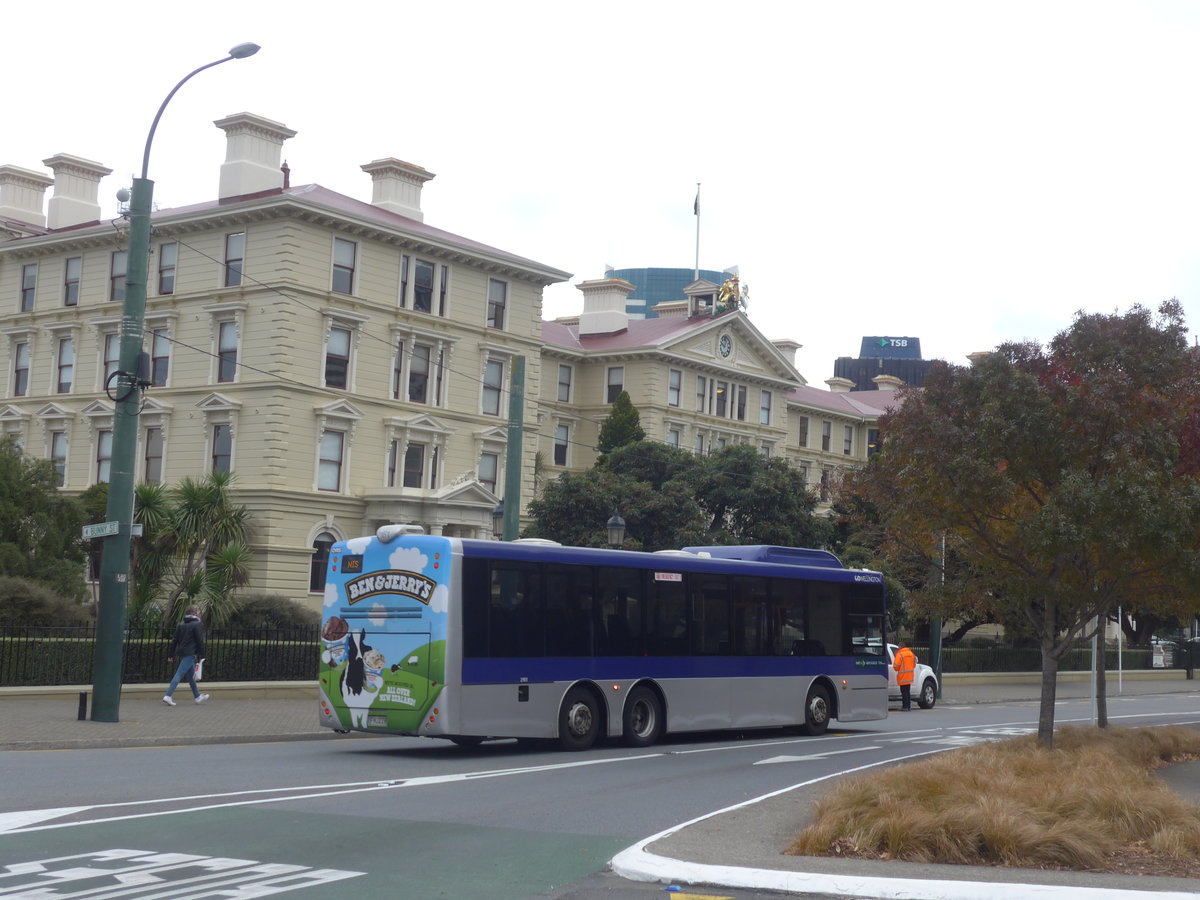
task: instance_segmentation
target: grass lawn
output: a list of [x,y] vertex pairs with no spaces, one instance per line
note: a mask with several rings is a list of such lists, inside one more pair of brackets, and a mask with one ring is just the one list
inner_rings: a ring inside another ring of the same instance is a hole
[[1200,878],[1200,807],[1186,802],[1160,780],[1153,771],[1172,762],[1200,759],[1200,732],[1183,727],[1102,729],[1067,727],[1056,733],[1054,750],[1046,751],[1033,736],[972,746],[842,782],[815,805],[813,823],[800,833],[786,852],[792,854],[1110,872]]

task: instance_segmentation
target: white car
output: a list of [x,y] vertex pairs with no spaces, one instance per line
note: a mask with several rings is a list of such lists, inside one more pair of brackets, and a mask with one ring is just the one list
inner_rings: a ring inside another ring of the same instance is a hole
[[[911,692],[912,699],[923,709],[932,709],[936,702],[938,686],[937,678],[932,668],[918,661],[916,667]],[[897,673],[893,666],[894,658],[899,646],[893,644],[887,644],[889,688],[889,700],[901,700],[901,695],[897,679]]]

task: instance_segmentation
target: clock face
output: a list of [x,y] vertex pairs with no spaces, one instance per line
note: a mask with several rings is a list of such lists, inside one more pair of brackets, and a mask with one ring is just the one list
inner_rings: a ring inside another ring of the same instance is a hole
[[732,338],[727,334],[722,334],[719,339],[718,349],[721,356],[727,358],[731,355],[733,345]]

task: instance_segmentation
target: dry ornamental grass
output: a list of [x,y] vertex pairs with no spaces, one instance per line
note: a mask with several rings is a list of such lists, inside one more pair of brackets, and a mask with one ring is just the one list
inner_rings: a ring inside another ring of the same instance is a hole
[[1032,737],[977,745],[840,783],[814,806],[814,823],[800,833],[786,853],[958,864],[992,865],[1200,877],[1200,807],[1187,803],[1152,773],[1164,764],[1200,758],[1200,733],[1186,728],[1099,729],[1068,727],[1056,733],[1054,750],[1047,751]]

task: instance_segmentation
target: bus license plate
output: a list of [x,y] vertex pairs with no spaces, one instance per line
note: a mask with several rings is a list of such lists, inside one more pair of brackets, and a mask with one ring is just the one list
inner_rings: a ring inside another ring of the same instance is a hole
[[387,727],[388,723],[386,716],[378,715],[369,715],[367,721],[368,727]]

